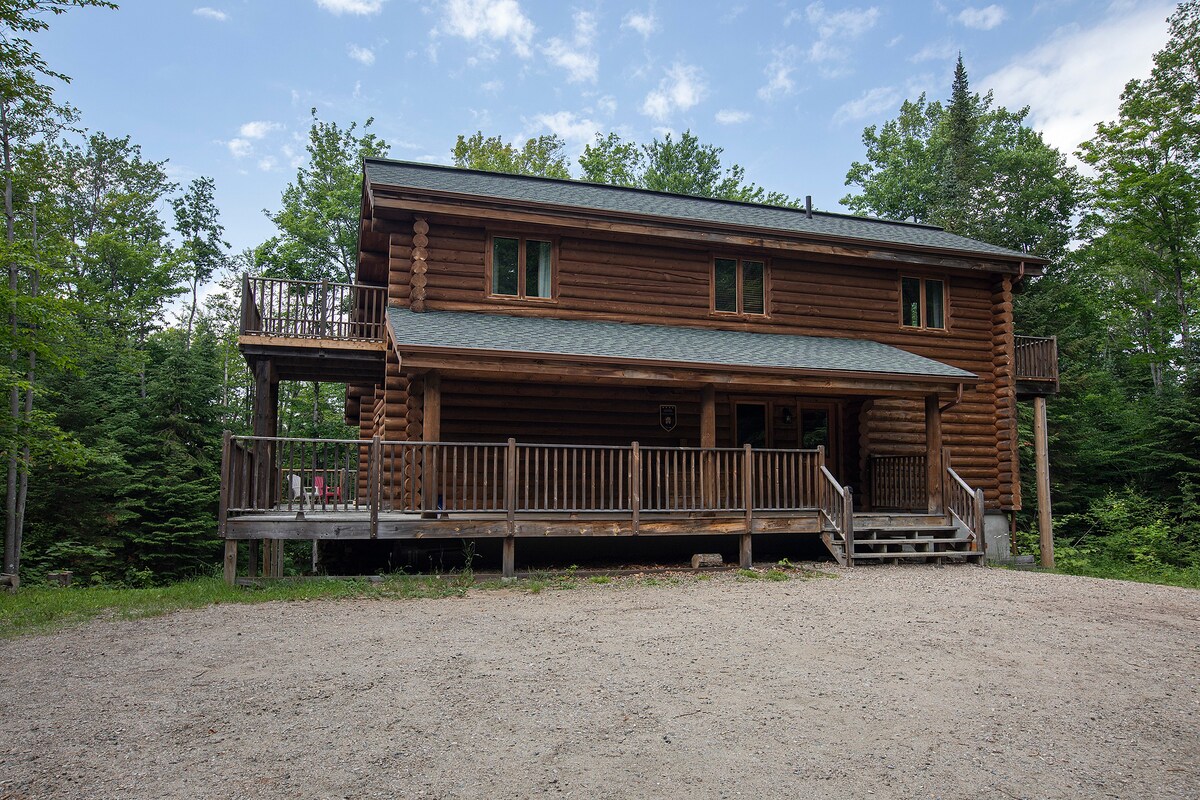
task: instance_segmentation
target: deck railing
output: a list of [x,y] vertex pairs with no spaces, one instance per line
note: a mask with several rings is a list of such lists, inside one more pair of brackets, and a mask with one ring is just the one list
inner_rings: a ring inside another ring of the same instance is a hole
[[309,281],[243,276],[241,334],[296,338],[374,341],[382,341],[384,334],[387,287],[319,281]]
[[982,550],[984,546],[984,519],[985,511],[984,494],[982,489],[973,489],[951,466],[949,453],[944,451],[942,457],[945,473],[943,477],[943,501],[948,512],[973,533],[972,550]]
[[[754,450],[747,448],[682,448],[618,446],[470,443],[327,440],[226,435],[222,469],[222,526],[229,517],[270,512],[342,511],[395,512],[441,516],[462,513],[520,514],[531,513],[618,513],[632,516],[635,527],[640,514],[681,514],[730,513],[749,516],[756,511],[817,510],[829,490],[823,450]],[[256,468],[264,454],[271,467],[266,473]],[[845,515],[844,501],[832,514]]]
[[869,458],[870,498],[871,507],[877,509],[910,510],[924,509],[927,504],[927,488],[926,458],[922,455],[873,455]]
[[1058,370],[1057,347],[1056,337],[1035,337],[1018,335],[1014,337],[1014,370],[1016,379],[1023,381],[1050,382],[1057,383],[1059,375]]
[[821,514],[841,539],[844,552],[845,564],[853,565],[854,545],[853,490],[850,486],[843,487],[823,464],[818,468],[818,506]]

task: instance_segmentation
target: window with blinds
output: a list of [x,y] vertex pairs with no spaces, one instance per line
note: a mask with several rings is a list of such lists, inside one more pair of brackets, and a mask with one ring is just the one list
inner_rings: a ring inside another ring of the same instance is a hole
[[490,292],[493,296],[523,299],[552,299],[554,288],[554,244],[549,240],[516,236],[493,235],[489,252]]
[[713,311],[722,313],[766,315],[766,264],[763,260],[740,259],[724,257],[716,257],[713,261]]

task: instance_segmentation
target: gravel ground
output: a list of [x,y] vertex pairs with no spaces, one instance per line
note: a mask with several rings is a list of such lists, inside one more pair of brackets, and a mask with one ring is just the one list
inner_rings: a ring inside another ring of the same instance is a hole
[[1200,591],[964,566],[859,567],[851,571],[820,565],[829,577],[749,582],[730,574],[664,586],[626,580],[562,592],[472,591],[466,598],[222,606],[131,622],[103,621],[60,633],[0,642],[0,798],[689,798],[1195,798],[1200,796]]

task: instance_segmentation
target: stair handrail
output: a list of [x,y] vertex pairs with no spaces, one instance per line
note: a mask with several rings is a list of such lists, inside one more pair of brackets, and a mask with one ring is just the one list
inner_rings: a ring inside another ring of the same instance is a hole
[[943,489],[944,506],[949,513],[971,531],[972,539],[972,550],[981,551],[985,549],[984,530],[984,494],[982,489],[972,488],[951,466],[948,451],[942,455],[946,476],[949,480],[944,482]]
[[818,493],[818,502],[821,513],[838,532],[842,537],[845,550],[846,565],[850,566],[853,562],[854,541],[853,520],[853,489],[849,486],[843,487],[823,464],[819,468],[819,473],[822,478],[821,489]]

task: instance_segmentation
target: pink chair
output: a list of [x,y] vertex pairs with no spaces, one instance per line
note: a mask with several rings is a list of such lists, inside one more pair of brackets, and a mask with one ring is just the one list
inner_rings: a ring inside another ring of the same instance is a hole
[[313,484],[315,500],[323,504],[330,503],[336,504],[340,502],[342,497],[342,489],[340,485],[331,485],[327,483],[325,476],[321,475],[316,475],[313,480]]

